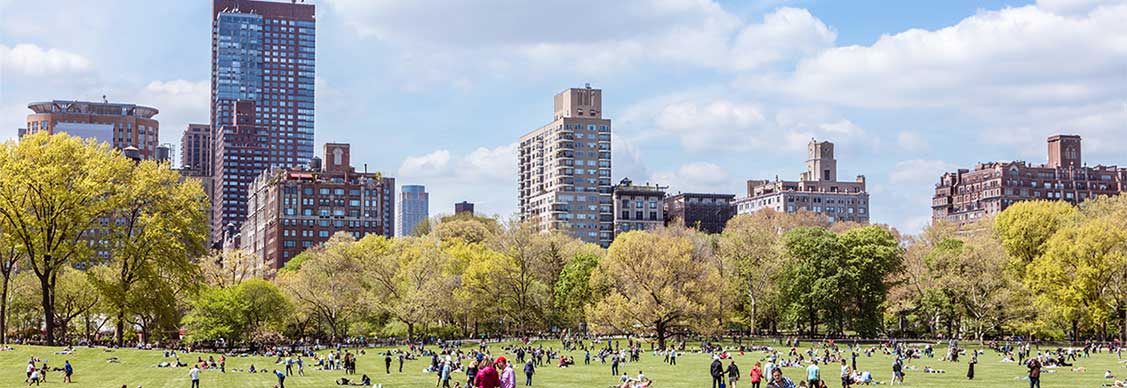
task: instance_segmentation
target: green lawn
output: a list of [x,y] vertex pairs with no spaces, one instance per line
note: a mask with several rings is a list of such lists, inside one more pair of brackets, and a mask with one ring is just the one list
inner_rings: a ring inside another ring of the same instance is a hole
[[[73,386],[118,388],[124,383],[130,388],[189,387],[188,368],[154,368],[156,364],[165,360],[161,351],[119,350],[105,353],[102,349],[78,348],[75,354],[67,356],[53,354],[61,348],[16,346],[14,351],[0,352],[0,387],[23,387],[25,364],[31,356],[46,358],[51,367],[61,366],[64,360],[70,360],[76,371]],[[991,350],[980,358],[974,383],[966,381],[966,363],[941,362],[936,359],[913,360],[910,364],[921,369],[925,366],[947,370],[946,374],[925,374],[921,371],[908,371],[907,387],[1027,387],[1024,368],[1012,363],[1002,363]],[[637,364],[624,364],[622,371],[635,376],[640,369],[655,382],[654,387],[709,387],[708,366],[711,361],[710,356],[690,353],[678,358],[678,366],[669,366],[649,352]],[[1106,382],[1102,373],[1109,368],[1121,380],[1127,373],[1127,364],[1121,363],[1114,355],[1103,353],[1078,361],[1076,365],[1088,368],[1085,373],[1077,373],[1064,368],[1043,375],[1042,387],[1097,387]],[[589,366],[582,365],[583,352],[573,352],[579,365],[566,369],[547,367],[539,369],[534,384],[541,387],[607,387],[618,380],[609,373],[610,368],[595,361]],[[370,349],[367,355],[359,357],[357,377],[366,373],[386,388],[434,386],[435,376],[421,372],[430,360],[408,361],[402,374],[396,372],[394,362],[392,374],[388,375],[383,372],[383,358]],[[200,387],[271,387],[277,382],[272,374],[226,373],[203,371]],[[330,387],[343,374],[339,371],[318,371],[306,366],[306,376],[286,378],[286,387]],[[858,359],[859,368],[873,371],[875,379],[887,382],[892,359],[880,354],[868,359],[862,355]],[[258,367],[274,368],[272,358],[246,357],[228,357],[228,369],[246,369],[252,362]],[[746,373],[752,364],[763,357],[763,353],[749,353],[735,358],[746,377],[738,386],[747,388]],[[829,378],[831,387],[837,387],[837,366],[823,368],[824,375]],[[44,386],[61,386],[61,372],[51,372]],[[784,374],[795,379],[804,374],[799,368],[788,368]],[[206,353],[181,354],[181,359],[187,362]],[[122,362],[113,364],[104,361],[109,357],[118,357]],[[518,368],[518,382],[523,387],[523,375]],[[455,374],[456,381],[464,381],[464,375]],[[493,345],[494,356],[500,347]]]

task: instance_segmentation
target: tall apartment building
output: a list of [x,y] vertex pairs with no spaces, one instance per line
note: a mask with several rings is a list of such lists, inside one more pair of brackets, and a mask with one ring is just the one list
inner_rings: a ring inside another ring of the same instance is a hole
[[182,136],[180,142],[180,163],[181,169],[191,176],[211,176],[213,166],[211,132],[210,126],[206,124],[189,124]]
[[974,222],[983,217],[1001,212],[1016,202],[1027,200],[1060,200],[1075,204],[1101,196],[1115,196],[1127,191],[1127,167],[1108,166],[1098,165],[1090,168],[1082,163],[1081,138],[1075,135],[1056,135],[1048,138],[1048,164],[1032,165],[1022,161],[1002,161],[977,164],[974,169],[961,169],[943,174],[936,185],[932,203],[933,221],[949,221],[960,226]]
[[315,28],[314,5],[305,3],[244,0],[214,0],[212,24],[211,120],[214,181],[212,231],[212,241],[222,240],[223,230],[238,229],[246,216],[248,190],[252,181],[265,170],[276,167],[284,168],[305,165],[313,155],[314,128]]
[[681,193],[664,198],[663,205],[666,225],[677,224],[696,229],[708,233],[721,233],[730,219],[734,216],[733,201],[736,195],[730,194],[704,193]]
[[869,223],[869,197],[865,187],[866,181],[864,175],[858,175],[854,181],[838,181],[833,142],[819,142],[812,139],[808,146],[808,159],[806,163],[806,171],[801,174],[799,181],[783,181],[777,177],[773,180],[747,180],[747,196],[735,201],[737,214],[748,214],[764,209],[773,209],[778,212],[793,213],[800,211],[807,211],[826,216],[830,222],[847,221],[862,223]]
[[27,127],[20,130],[18,136],[43,131],[50,133],[64,133],[109,144],[117,149],[136,148],[143,159],[155,159],[159,140],[159,122],[153,117],[160,112],[155,108],[126,103],[54,100],[46,102],[35,102],[28,104],[28,108],[34,112],[27,116]]
[[664,225],[665,219],[663,201],[665,197],[665,191],[668,187],[656,185],[635,185],[630,179],[626,178],[613,187],[614,225],[615,236],[633,230],[651,230]]
[[400,205],[399,214],[400,215],[398,236],[411,236],[419,222],[426,220],[429,214],[429,196],[424,185],[402,185],[399,200]]
[[541,231],[562,230],[584,241],[608,247],[613,237],[613,224],[611,178],[611,120],[603,118],[601,89],[583,88],[569,88],[554,97],[554,118],[552,122],[521,137],[519,147],[518,176],[519,206],[522,221],[535,223]]
[[322,243],[338,232],[346,232],[358,239],[370,234],[389,236],[393,232],[394,224],[389,222],[388,203],[394,204],[394,197],[388,194],[394,190],[394,180],[378,173],[358,172],[350,165],[349,144],[326,143],[324,147],[325,156],[323,166],[318,166],[315,158],[310,168],[274,168],[263,172],[252,182],[248,205],[248,216],[239,233],[240,248],[257,256],[262,267],[261,274],[269,276],[282,267],[298,253]]

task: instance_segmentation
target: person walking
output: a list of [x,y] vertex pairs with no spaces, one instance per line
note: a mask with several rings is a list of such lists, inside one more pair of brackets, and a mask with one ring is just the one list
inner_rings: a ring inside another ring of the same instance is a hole
[[975,373],[974,369],[975,365],[977,362],[977,354],[973,354],[971,358],[968,363],[968,369],[967,376],[968,380],[973,380],[974,378]]
[[726,371],[728,375],[728,388],[735,388],[738,381],[740,377],[740,371],[733,358],[730,363]]
[[191,388],[199,388],[199,384],[200,370],[198,365],[194,365],[189,371],[189,376],[191,380]]
[[453,363],[449,355],[443,364],[441,372],[441,383],[443,388],[449,388],[450,386],[449,381]]
[[763,377],[763,373],[760,362],[757,361],[752,367],[750,373],[749,373],[751,388],[760,388],[760,384]]
[[892,366],[892,373],[893,375],[891,380],[890,385],[894,385],[899,382],[900,384],[904,384],[904,378],[903,367],[901,362],[898,357],[894,362]]
[[504,357],[498,357],[498,363],[502,371],[500,377],[500,388],[515,388],[515,373],[512,367],[512,365],[507,362]]
[[[389,352],[385,354],[385,366],[386,374],[390,374],[390,368],[392,360],[391,358],[390,351]],[[400,373],[402,370],[402,359],[400,362]]]
[[723,382],[722,378],[724,374],[724,369],[718,355],[713,355],[713,361],[710,366],[710,374],[712,378],[711,388],[720,388],[723,386]]
[[1028,369],[1028,377],[1030,384],[1030,388],[1040,388],[1040,377],[1041,373],[1042,365],[1038,358],[1032,356],[1026,365]]
[[670,352],[670,365],[675,366],[677,365],[676,360],[678,355],[676,349],[672,349]]
[[846,360],[842,359],[841,362],[841,374],[840,376],[841,380],[842,388],[849,388],[852,384],[852,370],[848,365]]
[[617,376],[619,375],[618,370],[619,372],[619,359],[617,355],[613,355],[612,358],[611,371],[613,376]]
[[71,383],[71,377],[73,373],[73,368],[71,364],[70,365],[69,360],[66,360],[64,364],[64,378],[63,382],[66,383]]
[[398,372],[401,373],[403,372],[404,358],[405,358],[403,354],[402,353],[398,355],[398,366],[399,364]]
[[533,376],[535,372],[535,367],[531,359],[524,365],[524,372],[526,376],[526,386],[532,386]]
[[806,368],[807,376],[807,380],[809,387],[820,387],[820,369],[816,360],[812,360],[811,365]]

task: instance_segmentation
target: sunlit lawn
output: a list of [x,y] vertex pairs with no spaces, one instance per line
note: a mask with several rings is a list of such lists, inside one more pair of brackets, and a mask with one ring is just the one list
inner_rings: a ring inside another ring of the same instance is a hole
[[[106,352],[102,349],[78,348],[75,354],[66,356],[53,354],[62,348],[16,346],[14,351],[0,352],[0,387],[24,386],[26,361],[33,356],[46,358],[51,367],[61,366],[64,360],[70,360],[76,371],[73,386],[80,387],[172,387],[189,387],[188,368],[155,368],[156,364],[166,360],[161,351],[121,350]],[[914,360],[909,364],[922,370],[924,366],[946,370],[946,374],[924,374],[921,370],[907,372],[907,387],[1027,387],[1024,367],[1010,363],[1002,363],[999,356],[988,349],[976,368],[976,378],[972,383],[966,380],[966,364],[945,362],[934,359]],[[641,362],[624,364],[620,370],[633,376],[641,371],[655,381],[654,387],[708,387],[710,356],[691,353],[679,357],[677,366],[668,366],[651,353],[645,353]],[[357,376],[348,376],[358,381],[361,374],[368,374],[374,382],[388,388],[403,387],[430,387],[435,385],[435,375],[422,372],[430,360],[407,361],[403,373],[397,373],[397,362],[393,361],[392,374],[384,373],[383,357],[376,354],[381,349],[367,349],[367,355],[359,357]],[[619,380],[611,375],[609,363],[604,365],[595,360],[590,366],[583,365],[583,352],[571,352],[579,365],[565,369],[550,367],[539,368],[533,386],[550,387],[607,387]],[[1087,368],[1082,374],[1062,368],[1043,375],[1042,387],[1098,387],[1107,382],[1103,377],[1103,371],[1109,369],[1121,380],[1127,373],[1127,367],[1112,354],[1104,353],[1081,359],[1075,365]],[[256,367],[270,370],[282,367],[273,365],[274,358],[258,357],[228,357],[228,373],[204,370],[201,380],[201,387],[273,387],[277,379],[270,373],[229,372],[232,368],[246,370],[252,362]],[[305,377],[295,376],[286,379],[286,387],[328,387],[345,374],[340,371],[316,371],[307,363]],[[861,355],[858,359],[859,368],[872,371],[876,379],[887,384],[891,363],[891,357],[875,354],[870,358]],[[745,377],[739,386],[746,387],[746,374],[752,364],[765,356],[762,352],[734,356]],[[833,388],[839,386],[837,365],[823,367],[823,373]],[[45,386],[63,386],[61,372],[50,372]],[[208,353],[181,353],[181,360],[190,362],[201,356],[206,360]],[[799,368],[787,368],[785,375],[797,379],[805,374]],[[491,348],[494,355],[513,356],[500,351],[500,346],[494,344]],[[107,363],[108,357],[118,357],[121,363]],[[517,367],[519,385],[523,386],[523,375]],[[465,375],[455,374],[455,381],[464,381]],[[558,343],[545,343],[551,345],[558,348]]]

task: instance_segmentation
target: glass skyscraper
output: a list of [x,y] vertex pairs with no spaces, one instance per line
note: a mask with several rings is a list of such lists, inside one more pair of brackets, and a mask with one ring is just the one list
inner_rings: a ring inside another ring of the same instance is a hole
[[214,153],[212,207],[212,241],[222,241],[225,232],[239,230],[247,212],[247,190],[254,178],[269,167],[292,167],[306,164],[313,155],[314,140],[315,28],[314,5],[304,3],[238,0],[214,0],[212,28],[211,127]]
[[408,236],[412,234],[419,223],[427,219],[429,212],[429,196],[424,185],[405,185],[401,187],[400,204],[400,228],[398,236]]

